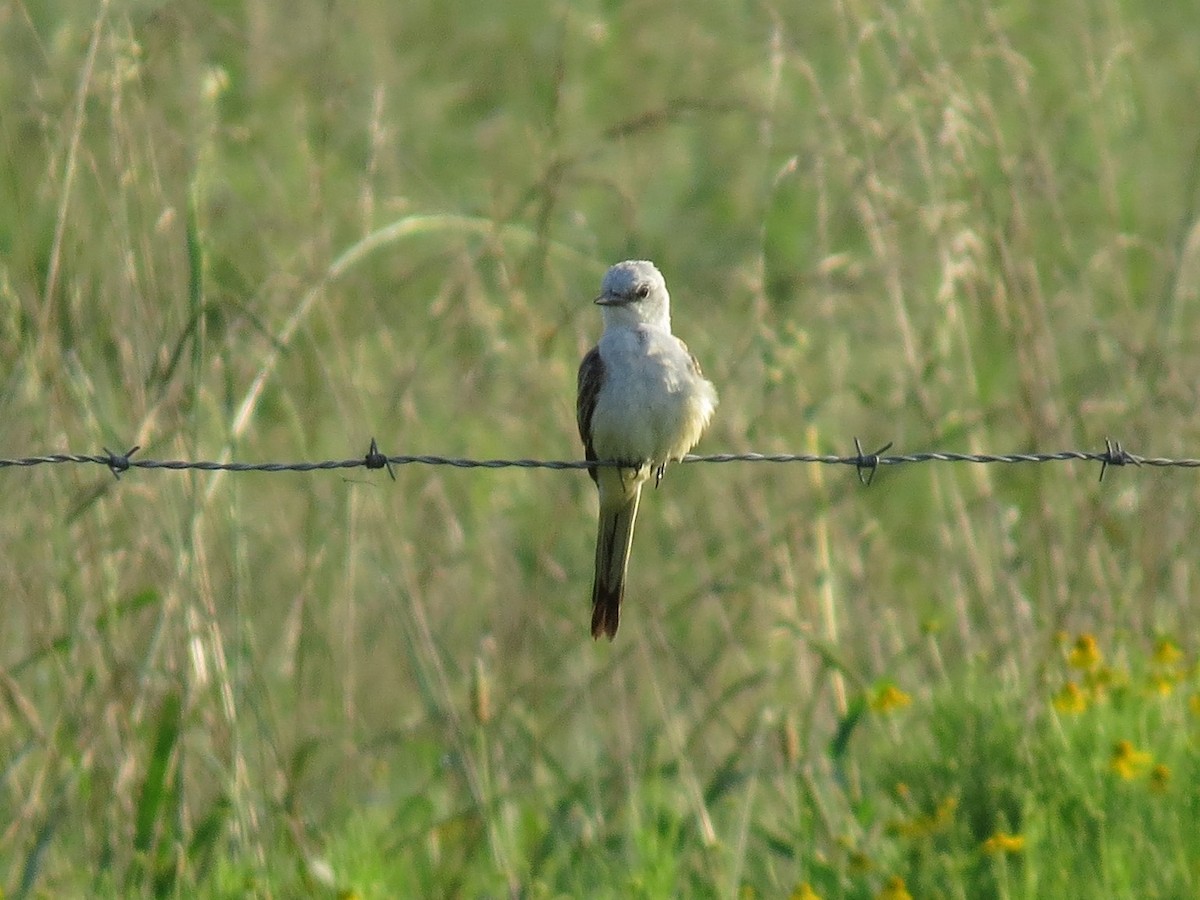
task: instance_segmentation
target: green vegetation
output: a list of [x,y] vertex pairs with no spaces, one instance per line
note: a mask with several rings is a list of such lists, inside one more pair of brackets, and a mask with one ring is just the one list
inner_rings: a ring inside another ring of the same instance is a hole
[[[1200,39],[1193,2],[970,2],[358,4],[24,0],[0,10],[0,456],[141,447],[146,459],[311,460],[363,456],[373,435],[384,452],[575,459],[574,368],[600,330],[592,298],[606,264],[635,255],[656,260],[673,292],[676,326],[722,394],[716,421],[698,450],[842,453],[895,441],[897,451],[1101,450],[1110,436],[1136,454],[1200,457]],[[3,469],[0,588],[0,888],[4,897],[700,897],[901,898],[1192,897],[1200,895],[1199,491],[1196,470],[1060,465],[890,467],[863,488],[849,469],[736,463],[678,466],[643,501],[621,633],[612,645],[588,639],[595,491],[583,472],[433,469],[238,475],[60,466]]]

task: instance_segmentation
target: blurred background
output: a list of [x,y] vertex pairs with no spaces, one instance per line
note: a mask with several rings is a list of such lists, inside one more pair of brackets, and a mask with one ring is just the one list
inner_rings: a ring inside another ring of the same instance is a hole
[[[1143,456],[1200,457],[1200,39],[1192,3],[875,2],[394,3],[15,0],[0,11],[0,456],[140,448],[140,458],[288,461],[363,457],[373,436],[384,453],[576,459],[575,367],[601,331],[593,299],[606,266],[627,257],[655,259],[672,290],[675,327],[718,388],[722,406],[697,452],[851,453],[895,442],[894,452],[1103,450],[1106,437]],[[612,645],[588,637],[596,502],[584,471],[401,468],[291,474],[130,471],[117,480],[100,465],[4,469],[0,543],[0,889],[7,896],[660,896],[823,897],[1194,896],[1200,884],[1197,643],[1200,601],[1196,470],[1065,463],[990,467],[934,463],[881,470],[866,488],[849,468],[736,463],[676,466],[642,502],[620,634]]]

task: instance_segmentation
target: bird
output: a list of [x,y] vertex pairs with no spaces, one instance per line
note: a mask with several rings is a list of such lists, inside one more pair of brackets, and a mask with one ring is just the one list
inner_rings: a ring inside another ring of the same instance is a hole
[[617,633],[633,533],[643,485],[653,476],[657,487],[669,462],[680,460],[696,445],[718,406],[718,394],[683,341],[671,332],[670,299],[664,277],[651,260],[628,260],[612,265],[603,277],[600,294],[593,302],[600,306],[604,328],[596,345],[583,357],[577,376],[577,425],[587,461],[615,461],[620,467],[591,466],[588,471],[599,493],[599,515],[593,587],[591,633],[594,640],[603,635],[612,640]]

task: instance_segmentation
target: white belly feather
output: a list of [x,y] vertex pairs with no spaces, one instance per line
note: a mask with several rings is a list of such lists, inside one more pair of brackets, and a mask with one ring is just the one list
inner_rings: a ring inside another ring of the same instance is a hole
[[700,375],[683,343],[665,330],[648,326],[607,329],[599,343],[600,354],[605,366],[605,382],[591,419],[593,446],[598,458],[660,465],[680,458],[693,448],[712,415],[717,403],[715,388]]

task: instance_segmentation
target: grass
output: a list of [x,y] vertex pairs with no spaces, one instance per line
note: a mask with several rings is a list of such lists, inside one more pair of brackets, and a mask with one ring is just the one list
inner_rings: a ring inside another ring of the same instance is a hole
[[[590,298],[607,263],[633,256],[655,258],[673,290],[676,326],[721,392],[721,407],[700,451],[851,452],[852,445],[980,451],[1096,449],[1110,436],[1135,453],[1197,457],[1200,324],[1200,46],[1189,5],[845,2],[791,7],[693,3],[464,5],[17,3],[0,14],[0,455],[142,447],[153,458],[320,459],[362,455],[374,434],[384,452],[575,458],[574,368],[599,331]],[[864,490],[847,470],[737,464],[676,467],[642,507],[621,634],[611,646],[587,638],[594,488],[582,473],[399,468],[395,474],[228,475],[47,467],[5,470],[0,667],[0,891],[6,896],[344,896],[1132,897],[1196,895],[1200,870],[1197,500],[1192,471],[1062,466],[889,468]]]

